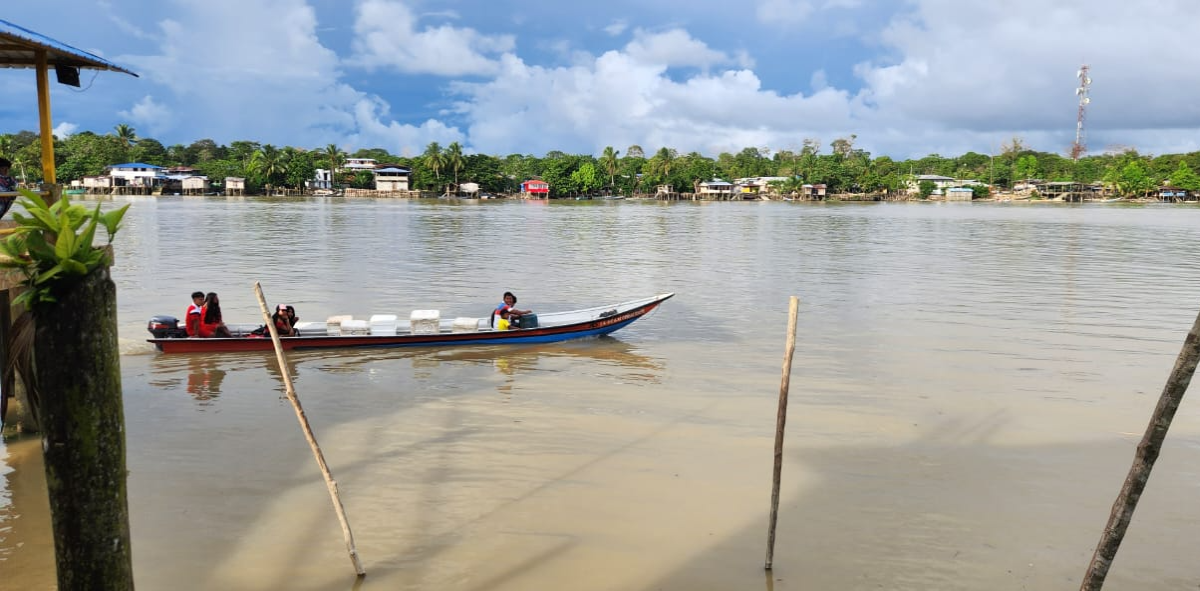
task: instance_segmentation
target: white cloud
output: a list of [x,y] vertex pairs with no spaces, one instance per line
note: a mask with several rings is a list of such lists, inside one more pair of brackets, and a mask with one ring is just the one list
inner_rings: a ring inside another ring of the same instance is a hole
[[64,139],[75,133],[78,128],[76,124],[64,121],[55,126],[52,130],[52,135],[59,139]]
[[[1185,137],[1200,127],[1200,104],[1185,98],[1200,93],[1200,80],[1182,74],[1200,69],[1200,57],[1175,25],[1191,18],[1191,8],[1180,2],[1132,3],[1115,0],[1069,0],[1048,11],[1038,0],[1017,0],[1006,4],[953,2],[946,0],[920,0],[911,15],[894,20],[879,37],[897,59],[860,64],[856,70],[867,85],[859,98],[872,107],[859,138],[868,137],[880,124],[911,131],[943,129],[938,145],[972,145],[985,148],[1015,134],[1043,139],[1030,143],[1041,150],[1063,151],[1073,139],[1076,110],[1075,71],[1085,61],[1091,64],[1094,83],[1087,124],[1094,148],[1150,133],[1130,135],[1129,129],[1155,129]],[[1126,38],[1129,30],[1154,43],[1110,43],[1105,40]],[[1176,147],[1197,146],[1196,140],[1172,141]],[[925,151],[936,147],[918,142],[911,150]]]
[[113,7],[111,3],[106,0],[100,0],[97,4],[101,9],[107,13],[108,20],[114,24],[121,32],[138,39],[147,40],[155,39],[153,35],[138,27],[131,23],[121,15],[121,11]]
[[368,69],[387,68],[410,74],[432,74],[441,76],[492,75],[497,71],[497,62],[488,55],[511,51],[515,46],[514,38],[508,35],[492,36],[483,35],[473,29],[447,26],[428,27],[418,31],[418,19],[405,3],[393,0],[365,0],[356,7],[355,35],[353,43],[354,53],[347,64]]
[[[758,0],[755,10],[756,17],[762,24],[789,29],[804,25],[810,25],[809,30],[819,27],[828,29],[833,28],[840,30],[856,30],[857,28],[853,23],[841,22],[829,22],[827,13],[839,10],[852,11],[863,7],[863,0]],[[885,0],[874,0],[872,8],[879,7],[885,8],[896,3]]]
[[142,135],[151,136],[158,134],[172,125],[172,113],[170,109],[157,101],[151,95],[146,95],[129,109],[120,111],[119,115],[129,120],[135,128],[144,130]]
[[827,89],[810,96],[780,94],[764,90],[754,72],[733,69],[717,74],[700,74],[678,83],[665,76],[665,66],[620,51],[609,51],[586,65],[552,68],[532,66],[512,56],[502,59],[502,73],[490,82],[454,85],[464,98],[458,109],[469,121],[470,144],[482,153],[544,153],[550,150],[579,150],[598,154],[607,144],[621,149],[636,142],[648,150],[667,145],[682,152],[697,151],[711,155],[750,146],[799,144],[802,131],[817,129],[836,135],[851,124],[850,100],[844,92]]
[[304,0],[267,0],[251,3],[234,0],[177,0],[172,20],[160,21],[161,41],[155,56],[122,56],[157,90],[153,96],[146,95],[120,114],[146,136],[184,137],[188,142],[207,137],[223,143],[242,139],[311,148],[334,142],[351,150],[363,147],[381,147],[398,152],[428,143],[423,138],[462,140],[460,132],[435,120],[414,126],[393,121],[387,105],[376,96],[359,91],[342,81],[341,62],[336,54],[321,43],[316,34],[318,24],[315,13]]
[[695,39],[683,29],[672,29],[658,34],[639,29],[634,31],[634,39],[628,43],[623,52],[632,59],[646,64],[670,67],[689,66],[703,68],[735,61],[724,53],[710,48],[704,43]]
[[364,98],[355,105],[353,113],[357,132],[346,137],[346,142],[352,146],[386,146],[390,152],[403,156],[414,156],[420,154],[428,143],[435,141],[445,145],[456,141],[462,143],[466,141],[462,132],[433,119],[427,120],[419,125],[403,124],[389,119],[388,105],[377,98]]
[[611,36],[619,36],[627,30],[628,26],[628,22],[622,19],[614,21],[605,27],[604,26],[604,31]]
[[812,0],[760,0],[756,8],[756,15],[761,23],[780,26],[793,26],[805,22],[815,10]]

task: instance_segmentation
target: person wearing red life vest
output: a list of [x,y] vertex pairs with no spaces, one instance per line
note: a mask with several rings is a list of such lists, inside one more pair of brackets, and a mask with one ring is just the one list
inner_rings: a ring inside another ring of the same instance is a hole
[[189,306],[185,315],[185,329],[188,337],[198,337],[199,335],[202,312],[205,299],[205,293],[198,291],[192,293],[192,299],[193,303]]

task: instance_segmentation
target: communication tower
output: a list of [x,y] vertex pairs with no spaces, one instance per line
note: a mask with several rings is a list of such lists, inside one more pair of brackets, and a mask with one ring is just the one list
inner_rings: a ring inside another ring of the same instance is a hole
[[1091,82],[1089,75],[1089,66],[1085,64],[1081,66],[1077,74],[1079,81],[1079,87],[1075,90],[1079,98],[1077,121],[1076,136],[1070,152],[1072,160],[1076,161],[1086,152],[1085,137],[1085,119],[1086,107],[1090,103],[1089,90]]

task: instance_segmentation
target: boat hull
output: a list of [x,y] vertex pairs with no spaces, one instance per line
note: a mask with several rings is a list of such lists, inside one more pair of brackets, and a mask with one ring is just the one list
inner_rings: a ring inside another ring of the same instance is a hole
[[[654,310],[674,294],[666,294],[649,299],[647,303],[620,310],[616,314],[567,324],[501,331],[489,330],[474,332],[442,332],[431,334],[312,336],[285,337],[280,339],[283,350],[306,350],[363,348],[434,347],[466,345],[490,345],[548,343],[608,334],[625,327]],[[164,353],[214,353],[268,351],[273,350],[273,341],[268,337],[236,337],[232,338],[155,338],[147,340]]]

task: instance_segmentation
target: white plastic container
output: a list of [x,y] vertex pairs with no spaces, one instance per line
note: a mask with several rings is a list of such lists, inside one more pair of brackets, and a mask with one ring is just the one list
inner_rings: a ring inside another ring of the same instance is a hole
[[323,334],[327,334],[327,323],[315,321],[303,321],[295,324],[294,329],[298,332],[299,336],[318,336]]
[[438,334],[440,326],[440,312],[437,310],[414,310],[410,316],[411,334]]
[[392,314],[379,314],[370,316],[369,323],[369,330],[371,335],[395,335],[397,331],[397,316]]
[[458,317],[454,319],[452,326],[452,332],[457,333],[477,332],[478,330],[479,318]]
[[342,321],[340,327],[341,335],[366,335],[370,334],[368,320],[357,320],[351,319]]
[[326,325],[327,335],[332,336],[339,336],[341,333],[341,326],[345,321],[352,320],[352,316],[348,315],[339,315],[337,316],[331,316],[327,318]]

